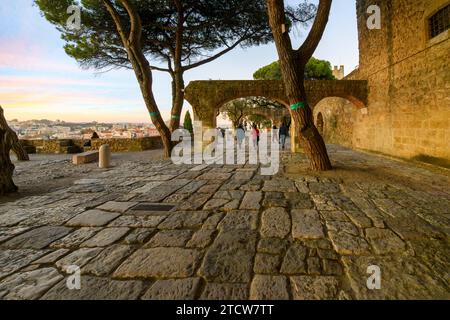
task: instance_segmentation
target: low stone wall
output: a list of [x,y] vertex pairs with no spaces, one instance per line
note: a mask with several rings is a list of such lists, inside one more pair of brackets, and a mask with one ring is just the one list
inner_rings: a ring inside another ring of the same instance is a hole
[[25,149],[29,153],[57,154],[65,154],[78,153],[83,151],[83,141],[79,140],[63,139],[53,140],[20,140]]
[[98,150],[101,145],[105,144],[109,145],[112,152],[122,152],[141,151],[148,150],[164,148],[163,147],[161,138],[158,136],[156,137],[150,137],[134,139],[95,139],[91,141],[92,145],[92,149]]
[[78,139],[45,140],[20,140],[26,149],[30,154],[34,149],[36,153],[51,154],[71,154],[91,150],[98,150],[102,144],[108,144],[110,147],[112,152],[133,152],[155,149],[159,149],[163,147],[161,139],[158,135],[157,137],[149,137],[133,139],[97,139],[91,140],[91,147],[84,147],[84,140]]

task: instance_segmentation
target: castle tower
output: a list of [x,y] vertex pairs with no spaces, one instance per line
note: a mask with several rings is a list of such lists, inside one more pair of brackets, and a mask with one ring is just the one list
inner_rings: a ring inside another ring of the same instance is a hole
[[334,77],[338,80],[342,80],[344,77],[344,65],[339,66],[341,67],[335,66],[334,67],[332,72]]

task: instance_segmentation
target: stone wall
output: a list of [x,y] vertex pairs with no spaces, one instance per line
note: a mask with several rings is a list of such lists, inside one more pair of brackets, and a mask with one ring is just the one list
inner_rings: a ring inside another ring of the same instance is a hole
[[[327,108],[333,112],[338,125],[334,133],[326,132],[325,137],[330,143],[334,139],[344,145],[406,158],[418,159],[423,158],[438,158],[450,161],[450,54],[449,30],[432,39],[429,38],[427,19],[450,1],[447,0],[357,0],[360,60],[359,68],[346,77],[347,80],[368,80],[369,93],[367,109],[358,111],[351,107],[345,99],[321,102],[315,109],[314,114],[322,110],[327,127]],[[369,30],[366,25],[368,15],[366,11],[368,6],[374,4],[380,5],[382,18],[381,30]],[[352,116],[352,129],[338,124],[349,122],[345,117]]]
[[161,137],[157,136],[158,137],[150,137],[135,139],[98,139],[92,140],[92,149],[99,149],[101,145],[106,144],[110,146],[112,152],[121,152],[140,151],[156,149],[160,149],[163,148]]
[[342,80],[345,76],[345,70],[344,65],[340,65],[338,68],[338,66],[334,66],[332,72],[333,76],[338,80]]
[[322,115],[323,121],[323,128],[322,135],[326,143],[331,144],[338,144],[347,147],[353,147],[354,145],[353,138],[354,122],[359,111],[358,110],[353,103],[345,99],[332,97],[334,98],[328,98],[323,100],[316,105],[313,111],[315,124],[318,126],[318,121],[317,121],[319,113]]
[[83,141],[79,140],[63,139],[53,140],[20,140],[25,149],[29,153],[57,154],[77,153],[82,152]]
[[37,153],[57,154],[64,153],[77,153],[89,150],[98,150],[102,144],[108,144],[110,147],[112,152],[124,152],[141,151],[162,148],[162,142],[160,136],[156,137],[149,137],[133,139],[97,139],[91,140],[92,147],[83,147],[84,143],[84,140],[73,139],[55,140],[21,140],[21,143],[29,150],[35,149]]

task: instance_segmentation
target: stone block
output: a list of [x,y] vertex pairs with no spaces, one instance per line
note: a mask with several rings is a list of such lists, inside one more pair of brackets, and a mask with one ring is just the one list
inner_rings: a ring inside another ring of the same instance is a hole
[[74,155],[72,159],[73,160],[73,164],[77,165],[89,163],[94,162],[99,160],[99,152],[97,151],[90,151],[86,152]]

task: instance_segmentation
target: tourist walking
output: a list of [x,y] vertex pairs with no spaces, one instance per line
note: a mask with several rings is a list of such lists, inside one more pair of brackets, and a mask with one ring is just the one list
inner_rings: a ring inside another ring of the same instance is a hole
[[282,147],[282,150],[286,149],[285,148],[285,143],[288,132],[288,129],[284,122],[282,124],[279,130],[279,137],[280,143]]
[[245,131],[241,123],[237,128],[236,131],[236,135],[238,143],[239,149],[243,148],[242,147],[242,143],[245,138]]
[[251,132],[253,143],[254,148],[257,148],[259,143],[259,129],[258,129],[256,124],[253,124],[252,130]]
[[277,129],[278,129],[276,125],[273,125],[272,130],[272,142],[278,142],[278,138]]

